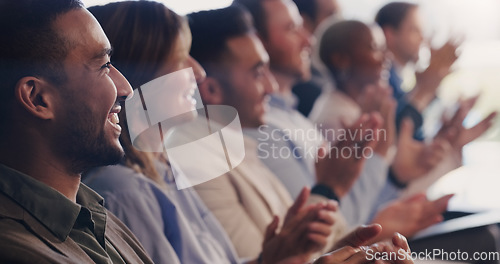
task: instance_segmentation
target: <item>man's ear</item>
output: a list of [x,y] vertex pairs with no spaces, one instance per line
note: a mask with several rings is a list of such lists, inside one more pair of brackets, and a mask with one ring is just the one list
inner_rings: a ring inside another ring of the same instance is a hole
[[200,94],[205,105],[206,104],[219,105],[223,103],[224,99],[224,90],[222,86],[218,80],[212,77],[208,76],[207,76],[205,80],[200,84],[199,83],[199,88]]
[[397,31],[396,29],[390,26],[386,26],[381,29],[383,30],[386,40],[386,45],[390,48],[392,47],[394,42],[396,41]]
[[348,55],[344,53],[337,52],[330,55],[330,64],[341,70],[348,70],[351,66],[351,61]]
[[310,17],[305,15],[301,15],[301,16],[303,20],[303,26],[306,30],[310,32],[310,34],[314,34],[315,22]]
[[17,83],[15,87],[15,97],[18,104],[23,108],[31,114],[41,119],[45,119],[46,120],[54,118],[54,101],[55,97],[54,92],[54,88],[50,84],[43,80],[35,77],[22,77]]

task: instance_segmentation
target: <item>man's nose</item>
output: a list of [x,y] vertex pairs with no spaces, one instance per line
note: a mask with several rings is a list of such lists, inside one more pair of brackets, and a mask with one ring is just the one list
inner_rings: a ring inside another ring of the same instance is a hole
[[110,76],[114,83],[117,91],[117,97],[118,101],[123,101],[128,97],[134,96],[133,95],[133,90],[127,79],[122,75],[120,71],[113,66],[112,65],[110,72]]

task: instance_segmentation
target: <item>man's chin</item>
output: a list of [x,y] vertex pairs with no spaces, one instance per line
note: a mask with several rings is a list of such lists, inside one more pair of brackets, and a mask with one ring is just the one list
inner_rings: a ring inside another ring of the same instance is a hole
[[418,53],[416,55],[410,59],[410,62],[414,64],[415,64],[419,61],[420,57]]
[[99,151],[93,152],[81,153],[77,156],[72,158],[72,170],[76,173],[81,173],[93,168],[98,167],[118,164],[124,157],[124,152],[122,148],[109,147],[107,148],[101,147]]
[[310,70],[309,67],[306,71],[306,69],[302,70],[301,74],[300,72],[299,80],[303,82],[309,81],[311,79],[312,75]]
[[125,156],[125,152],[123,148],[119,143],[118,146],[114,146],[113,149],[113,151],[110,151],[108,155],[109,155],[109,163],[111,163],[107,165],[113,165],[119,163]]
[[118,139],[110,141],[106,142],[108,143],[103,142],[101,146],[95,150],[95,158],[91,160],[98,166],[114,165],[120,162],[124,158],[125,154],[124,150],[120,143]]

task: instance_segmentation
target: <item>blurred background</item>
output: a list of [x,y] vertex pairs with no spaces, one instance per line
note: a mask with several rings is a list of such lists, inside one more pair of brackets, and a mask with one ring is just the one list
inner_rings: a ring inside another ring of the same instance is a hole
[[[461,55],[453,67],[453,72],[445,78],[439,90],[439,102],[430,107],[426,114],[426,128],[430,131],[435,130],[435,121],[440,119],[444,109],[452,109],[459,98],[465,98],[480,94],[480,97],[475,107],[464,122],[466,126],[474,125],[492,111],[500,111],[500,0],[473,1],[469,0],[418,0],[424,24],[424,35],[431,40],[429,45],[439,47],[450,38],[464,41],[459,50]],[[497,118],[494,126],[484,136],[464,147],[464,167],[450,173],[437,182],[429,191],[430,198],[451,192],[459,194],[450,202],[450,209],[474,208],[478,210],[485,208],[500,208],[500,193],[498,189],[500,185],[500,133],[500,118]],[[347,19],[357,19],[371,24],[378,9],[391,0],[338,0],[342,9],[343,17]],[[225,7],[233,0],[162,0],[164,4],[178,13],[184,15],[195,11]],[[419,65],[426,65],[429,55],[429,47],[422,47]],[[99,0],[83,0],[86,6],[100,5],[115,1]],[[405,87],[412,87],[414,80],[413,76],[406,76]]]

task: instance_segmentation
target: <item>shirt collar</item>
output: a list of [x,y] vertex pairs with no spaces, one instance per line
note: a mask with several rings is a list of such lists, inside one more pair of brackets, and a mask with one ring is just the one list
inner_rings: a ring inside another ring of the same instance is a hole
[[[259,133],[262,129],[262,127],[258,129],[252,128],[244,128],[243,131],[243,135],[245,151],[245,154],[257,152],[257,146]],[[268,127],[266,126],[262,126],[266,128]]]
[[290,93],[286,95],[278,93],[270,94],[270,98],[269,105],[280,108],[287,111],[294,110],[296,109],[298,103],[298,99],[297,98],[294,94]]
[[77,205],[79,205],[88,209],[93,212],[102,213],[106,213],[106,210],[104,208],[104,198],[84,184],[80,183],[79,191],[78,192],[76,198]]
[[391,61],[391,65],[390,72],[396,74],[398,75],[396,76],[401,76],[404,66],[402,65],[401,65],[394,60]]
[[74,225],[80,212],[82,205],[92,211],[103,211],[102,206],[104,199],[81,183],[77,196],[77,203],[73,202],[59,192],[43,183],[25,174],[1,164],[0,165],[0,192],[2,192],[16,202],[53,233],[56,237],[62,241],[66,240]]

